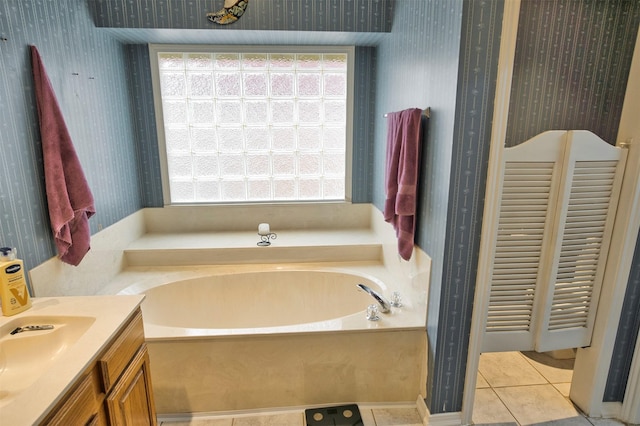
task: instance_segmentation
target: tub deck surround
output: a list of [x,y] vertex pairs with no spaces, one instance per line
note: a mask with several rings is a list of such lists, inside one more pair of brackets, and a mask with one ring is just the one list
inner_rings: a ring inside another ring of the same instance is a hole
[[419,394],[424,394],[426,379],[426,333],[422,330],[399,331],[324,333],[263,336],[148,342],[154,395],[158,415],[171,415],[183,413],[211,413],[283,407],[332,405],[346,403],[403,403],[415,401]]
[[[366,321],[366,308],[374,299],[359,291],[353,282],[346,283],[347,291],[359,298],[361,305],[339,317],[287,325],[247,324],[234,327],[224,326],[182,327],[145,321],[145,334],[148,341],[155,399],[159,414],[186,413],[215,413],[227,411],[354,402],[384,403],[389,402],[413,402],[426,392],[426,302],[430,272],[430,257],[417,248],[410,262],[401,260],[397,253],[395,233],[373,206],[340,203],[318,205],[183,207],[143,210],[135,215],[143,215],[144,233],[134,235],[122,250],[123,268],[95,292],[99,294],[142,294],[155,287],[180,281],[215,276],[291,271],[344,273],[369,278],[388,300],[394,290],[400,292],[404,304],[376,322]],[[73,273],[86,277],[101,273],[95,264],[83,265],[74,270],[43,268],[35,281],[45,281],[49,271],[56,282],[70,281],[80,285]],[[277,236],[270,247],[258,247],[258,223],[268,223]],[[129,227],[117,227],[116,241],[128,238]],[[191,300],[205,297],[198,290],[190,294]],[[36,288],[47,288],[42,282],[34,282]],[[64,287],[65,294],[74,294],[72,289]]]
[[[186,265],[337,261],[355,260],[359,261],[376,260],[398,275],[414,277],[416,287],[425,294],[428,286],[430,266],[430,257],[417,248],[410,262],[402,261],[397,254],[395,233],[389,224],[385,222],[380,211],[370,204],[330,203],[230,206],[186,206],[142,209],[92,236],[92,248],[78,267],[69,267],[54,257],[29,271],[31,285],[35,296],[71,296],[118,293],[106,291],[122,280],[131,266]],[[272,231],[279,234],[270,247],[258,247],[258,223],[269,223]]]
[[[199,327],[169,326],[170,318],[175,315],[172,307],[155,307],[166,312],[164,325],[145,320],[145,335],[148,341],[166,340],[174,338],[197,339],[207,336],[240,336],[330,332],[378,331],[382,329],[407,330],[424,330],[426,314],[426,292],[417,290],[411,277],[401,277],[392,273],[379,261],[360,262],[306,263],[276,264],[143,267],[129,267],[104,291],[109,293],[130,294],[146,293],[160,286],[187,280],[198,280],[232,275],[253,274],[256,279],[266,278],[270,272],[303,271],[309,273],[331,273],[352,275],[351,281],[337,294],[311,294],[294,296],[305,304],[314,297],[323,298],[325,303],[330,303],[335,299],[336,303],[347,297],[358,301],[349,315],[301,324],[296,318],[290,317],[288,325],[273,326]],[[380,314],[380,320],[373,322],[366,319],[366,307],[375,302],[371,297],[357,290],[355,283],[374,281],[376,287],[388,298],[393,291],[399,291],[403,300],[403,307],[393,309],[389,314]],[[197,291],[192,290],[179,296],[185,302],[217,297],[214,289]],[[265,309],[270,310],[269,289],[265,288],[263,293]],[[145,319],[154,315],[147,312],[147,302],[152,302],[151,298],[142,305]],[[299,293],[303,287],[302,283],[297,288],[292,286],[292,291]],[[212,309],[217,305],[215,300],[205,306]],[[282,317],[282,311],[273,314]],[[258,319],[247,319],[255,323]],[[173,303],[178,301],[172,296]],[[186,308],[177,308],[181,312]],[[276,299],[273,306],[278,306]]]
[[[118,285],[135,282],[119,291],[123,294],[142,293],[148,295],[142,307],[152,368],[151,373],[158,414],[209,413],[253,409],[355,402],[411,402],[426,391],[426,298],[414,289],[415,277],[394,274],[381,260],[364,261],[270,264],[143,267],[128,267]],[[394,289],[402,293],[404,306],[380,315],[380,320],[373,322],[366,319],[366,307],[375,302],[370,296],[357,290],[357,282],[363,282],[388,296]],[[310,322],[303,310],[315,301],[337,317]],[[353,306],[333,310],[326,307],[335,299],[336,305],[345,300]],[[244,299],[254,298],[243,311]],[[285,298],[285,306],[277,304]]]
[[260,239],[257,231],[249,232],[207,232],[175,233],[147,233],[129,245],[124,251],[127,266],[178,265],[227,264],[306,262],[330,262],[348,260],[355,261],[378,260],[382,258],[382,245],[379,237],[371,229],[331,230],[279,230],[272,226],[271,230],[277,234],[277,238],[271,240],[271,246],[261,247],[256,244]]

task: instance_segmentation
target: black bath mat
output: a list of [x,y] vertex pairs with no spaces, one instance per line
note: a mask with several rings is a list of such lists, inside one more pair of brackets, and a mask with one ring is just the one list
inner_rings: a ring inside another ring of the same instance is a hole
[[351,405],[346,405],[330,407],[307,409],[305,410],[306,426],[363,426],[363,424],[357,404],[349,404]]

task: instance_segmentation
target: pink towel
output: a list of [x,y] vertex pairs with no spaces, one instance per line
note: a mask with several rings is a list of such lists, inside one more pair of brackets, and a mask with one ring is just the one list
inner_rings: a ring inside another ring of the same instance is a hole
[[94,201],[74,148],[49,79],[44,68],[39,54],[35,46],[31,46],[32,63],[43,153],[46,191],[51,226],[60,259],[66,263],[77,266],[90,248],[90,232],[88,220],[95,212]]
[[384,210],[384,219],[393,225],[398,239],[398,247],[399,253],[403,259],[409,260],[413,252],[415,228],[415,217],[417,201],[417,184],[419,171],[422,110],[416,108],[388,114],[388,127],[385,174],[386,196]]

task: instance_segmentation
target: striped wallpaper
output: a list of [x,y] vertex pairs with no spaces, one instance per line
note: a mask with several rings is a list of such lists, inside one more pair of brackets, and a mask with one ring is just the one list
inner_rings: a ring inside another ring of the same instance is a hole
[[[413,107],[431,107],[422,166],[417,242],[433,259],[430,284],[427,326],[428,343],[427,404],[432,414],[461,411],[467,352],[483,206],[481,202],[485,184],[492,110],[503,2],[433,0],[417,2],[398,2],[392,35],[379,45],[376,102],[378,111],[375,123],[375,169],[384,170],[386,123],[381,117],[384,112]],[[373,201],[382,210],[384,199],[383,174],[375,174]]]
[[137,180],[140,182],[143,207],[163,207],[162,183],[156,126],[153,92],[150,70],[149,53],[147,45],[134,45],[128,43],[125,47],[127,58],[127,65],[129,77],[129,89],[131,93],[130,104],[133,119],[136,151],[138,160]]
[[[200,9],[220,8],[221,0],[5,0],[0,3],[0,166],[0,244],[17,246],[28,270],[55,255],[46,210],[39,139],[27,46],[34,43],[40,50],[95,197],[98,214],[89,221],[93,233],[146,206],[161,206],[162,198],[146,42],[187,42],[194,40],[252,43],[265,42],[319,44],[359,44],[356,53],[354,201],[372,202],[381,210],[383,201],[384,140],[387,132],[383,113],[413,107],[432,107],[424,154],[417,242],[433,259],[427,332],[429,344],[428,404],[432,413],[459,411],[461,402],[480,233],[497,53],[503,0],[251,0],[251,12],[231,27],[205,31]],[[552,2],[524,2],[518,51],[508,132],[511,145],[547,128],[594,125],[593,130],[609,141],[614,141],[630,40],[635,40],[640,3],[633,1],[563,0]],[[633,273],[618,340],[628,350],[638,331],[638,265]],[[626,383],[624,358],[613,354],[610,398],[617,401]],[[554,31],[534,42],[531,36],[543,21]],[[584,98],[579,88],[586,84],[597,88],[593,96]],[[531,61],[522,44],[531,43],[538,49]],[[582,38],[578,24],[591,28],[590,36]],[[580,39],[563,40],[578,31]],[[633,264],[640,265],[638,249]]]
[[206,13],[220,10],[224,4],[224,0],[136,0],[90,0],[89,4],[97,27],[130,28],[211,29],[224,31],[249,30],[363,32],[390,32],[395,0],[251,0],[244,15],[232,25],[218,25],[210,23],[206,18]]
[[435,353],[434,382],[430,408],[432,413],[460,411],[462,407],[462,400],[475,288],[484,204],[484,200],[493,116],[493,105],[496,87],[496,82],[504,1],[491,1],[474,0],[464,2],[461,36],[460,65],[457,75],[457,94],[451,170],[452,175],[449,190],[447,228],[445,242],[442,288],[438,326],[438,345]]
[[579,129],[590,130],[609,143],[615,144],[617,135],[632,55],[640,18],[640,2],[633,0],[612,1],[604,0],[590,1],[557,0],[553,1],[522,1],[521,6],[506,141],[507,146],[517,145],[546,130],[560,130]]
[[96,31],[84,0],[2,0],[0,7],[0,182],[0,244],[16,246],[28,270],[55,255],[45,200],[42,156],[28,45],[33,44],[38,48],[63,113],[79,158],[94,196],[97,213],[89,222],[93,234],[143,207],[139,187],[136,146],[131,115],[125,48],[105,32]]
[[[376,91],[375,148],[375,170],[384,170],[387,122],[382,117],[384,113],[409,108],[431,108],[431,117],[426,124],[426,136],[423,147],[419,187],[420,191],[416,227],[416,240],[419,246],[432,257],[431,278],[428,313],[428,340],[427,405],[435,412],[439,412],[432,402],[438,398],[440,383],[434,381],[437,372],[444,367],[449,374],[455,374],[456,366],[443,366],[442,359],[436,355],[441,336],[438,326],[439,322],[444,260],[449,191],[452,172],[451,167],[453,134],[455,125],[455,100],[463,0],[432,0],[417,2],[398,2],[396,7],[393,33],[378,46],[378,71]],[[382,211],[384,204],[384,173],[378,173],[373,175],[373,203]],[[443,397],[451,400],[451,393]]]

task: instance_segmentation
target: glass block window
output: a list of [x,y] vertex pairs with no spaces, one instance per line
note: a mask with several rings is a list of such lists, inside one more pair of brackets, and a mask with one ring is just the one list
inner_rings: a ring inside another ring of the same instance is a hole
[[156,91],[160,93],[160,103],[156,98],[156,107],[160,108],[162,121],[159,133],[166,155],[165,197],[169,196],[169,204],[294,201],[344,200],[347,177],[348,111],[348,52],[290,52],[240,51],[177,51],[162,49],[151,52],[157,59]]

